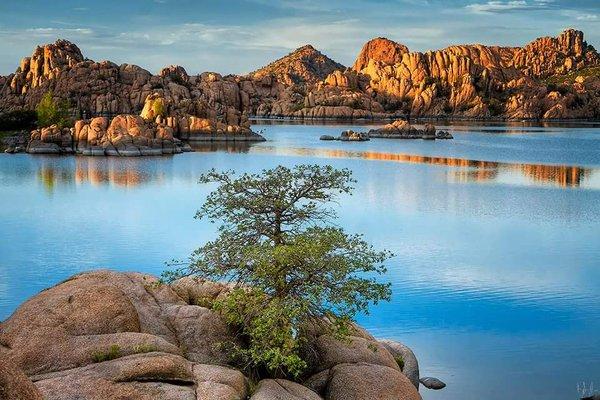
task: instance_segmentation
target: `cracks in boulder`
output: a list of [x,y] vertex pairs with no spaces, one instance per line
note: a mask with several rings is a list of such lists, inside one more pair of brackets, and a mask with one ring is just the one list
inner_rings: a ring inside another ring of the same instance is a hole
[[[156,297],[155,294],[150,291],[146,285],[142,285],[144,290],[154,301],[157,307],[160,309],[161,313],[160,318],[164,323],[167,329],[171,332],[172,336],[175,340],[175,345],[180,348],[185,355],[186,352],[182,349],[182,345],[177,333],[177,329],[173,325],[172,320],[168,317],[163,317],[164,312],[165,310],[161,304]],[[139,284],[132,279],[129,275],[125,274],[125,275],[134,285]],[[139,312],[138,317],[139,319]]]
[[136,382],[143,383],[163,383],[177,386],[186,387],[193,387],[197,384],[193,381],[175,378],[171,378],[151,377],[145,378],[141,377],[139,378],[128,379],[118,380],[113,380],[113,382],[118,383]]

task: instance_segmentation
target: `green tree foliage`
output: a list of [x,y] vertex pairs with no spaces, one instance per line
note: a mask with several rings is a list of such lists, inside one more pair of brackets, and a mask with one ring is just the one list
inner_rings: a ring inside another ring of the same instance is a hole
[[157,116],[165,116],[166,114],[166,108],[164,102],[162,98],[161,98],[154,100],[153,107],[154,115]]
[[67,101],[54,100],[52,91],[48,91],[43,96],[36,108],[38,123],[38,127],[47,127],[55,124],[62,128],[70,124],[69,113],[69,106]]
[[290,169],[282,166],[255,174],[236,175],[231,171],[221,173],[213,170],[201,177],[200,183],[215,183],[219,185],[209,196],[195,217],[222,221],[217,238],[194,251],[190,258],[176,270],[164,273],[169,280],[188,275],[234,283],[234,288],[226,297],[213,304],[246,342],[243,346],[231,345],[231,352],[245,368],[255,374],[298,377],[308,366],[302,351],[307,339],[307,327],[329,321],[328,328],[339,337],[345,337],[354,317],[359,313],[367,313],[369,304],[390,299],[390,284],[377,282],[376,276],[386,271],[383,262],[392,255],[386,251],[376,251],[358,235],[349,235],[341,228],[329,224],[336,214],[327,204],[335,201],[339,195],[351,193],[353,182],[350,171],[312,165],[300,165]]
[[6,131],[24,129],[32,129],[36,126],[37,116],[34,111],[26,110],[17,110],[9,112],[0,113],[0,131]]

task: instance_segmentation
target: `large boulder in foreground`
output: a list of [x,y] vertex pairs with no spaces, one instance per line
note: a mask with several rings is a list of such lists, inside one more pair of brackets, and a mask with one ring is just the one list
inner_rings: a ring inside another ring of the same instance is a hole
[[21,305],[10,318],[0,324],[0,359],[24,372],[35,384],[45,399],[185,399],[195,399],[195,390],[201,387],[210,393],[220,393],[219,397],[202,397],[209,399],[240,399],[246,397],[246,379],[239,371],[219,366],[227,364],[229,357],[218,345],[225,341],[237,341],[218,313],[207,308],[187,303],[168,285],[160,284],[157,278],[148,275],[107,271],[97,271],[77,275],[58,285],[44,291]]
[[[76,275],[57,285],[41,292],[24,303],[6,320],[0,323],[0,399],[91,400],[153,399],[180,400],[243,400],[250,394],[248,380],[243,373],[232,367],[224,341],[244,345],[217,312],[211,309],[211,304],[229,291],[231,286],[193,278],[183,278],[170,285],[160,283],[156,277],[137,273],[123,273],[101,270]],[[350,337],[339,342],[328,330],[319,325],[311,332],[308,379],[302,384],[280,379],[263,379],[252,393],[253,400],[323,400],[420,399],[415,387],[403,374],[393,354],[361,327],[353,326]]]
[[259,382],[255,392],[252,396],[250,400],[323,400],[317,393],[306,387],[297,383],[282,379],[266,379]]
[[1,358],[0,359],[0,400],[42,400],[42,396],[37,388],[27,376],[19,369],[14,365]]
[[360,400],[383,399],[397,399],[414,400],[421,399],[417,389],[403,373],[397,358],[388,350],[387,346],[379,342],[366,331],[360,327],[355,325],[351,329],[350,335],[343,340],[339,340],[325,330],[315,329],[310,333],[310,354],[314,355],[312,360],[312,374],[305,380],[304,385],[310,388],[327,400],[346,399]]
[[325,399],[366,400],[372,399],[385,400],[420,400],[421,398],[417,390],[408,379],[398,370],[384,366],[364,363],[358,363],[354,364],[340,364],[331,369]]

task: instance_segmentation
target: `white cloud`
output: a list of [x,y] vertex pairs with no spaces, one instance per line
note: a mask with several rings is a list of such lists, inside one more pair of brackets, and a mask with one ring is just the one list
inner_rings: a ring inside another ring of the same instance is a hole
[[24,30],[32,35],[30,36],[39,37],[58,37],[75,34],[78,35],[91,35],[95,32],[91,29],[87,28],[65,28],[43,27],[37,28],[31,28]]
[[523,0],[513,0],[511,1],[490,1],[483,3],[476,3],[467,5],[466,9],[473,13],[484,14],[506,13],[523,11],[544,10],[550,9],[553,2],[553,0],[535,0],[531,1]]
[[581,14],[576,17],[577,20],[582,21],[596,21],[600,19],[600,17],[596,14]]

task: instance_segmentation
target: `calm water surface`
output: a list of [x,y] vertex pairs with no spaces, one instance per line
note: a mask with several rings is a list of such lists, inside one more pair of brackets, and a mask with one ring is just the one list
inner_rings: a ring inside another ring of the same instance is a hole
[[23,300],[77,272],[102,267],[159,274],[168,259],[185,257],[190,251],[215,234],[214,227],[192,218],[210,188],[196,183],[199,175],[212,167],[251,172],[281,164],[316,163],[351,168],[358,181],[354,195],[343,198],[339,206],[340,222],[347,230],[364,233],[368,240],[397,254],[389,263],[388,279],[393,282],[393,301],[373,308],[371,315],[360,317],[360,322],[377,336],[401,340],[416,350],[423,376],[437,376],[449,385],[442,392],[422,391],[424,399],[577,399],[577,382],[600,383],[600,128],[592,126],[570,127],[481,126],[459,125],[449,127],[456,140],[428,142],[377,139],[363,143],[319,142],[321,134],[336,135],[350,125],[260,125],[269,141],[249,146],[200,146],[197,152],[177,156],[134,159],[0,155],[0,320],[9,316]]

